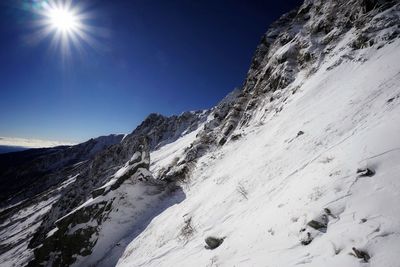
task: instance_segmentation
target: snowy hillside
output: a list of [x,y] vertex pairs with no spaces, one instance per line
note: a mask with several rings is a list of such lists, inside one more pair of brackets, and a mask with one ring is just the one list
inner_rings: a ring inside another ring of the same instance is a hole
[[[63,166],[37,182],[34,192],[23,192],[20,202],[7,200],[0,212],[0,266],[268,266],[399,266],[400,240],[400,174],[400,3],[396,1],[368,0],[306,0],[300,8],[284,15],[270,27],[258,46],[245,82],[210,110],[184,113],[178,116],[167,117],[152,113],[132,133],[110,146],[85,150],[79,159],[68,164],[63,160],[50,163]],[[48,184],[49,177],[56,177],[56,183]],[[10,177],[19,173],[10,169]]]
[[[181,266],[353,266],[364,265],[362,260],[349,255],[354,247],[370,254],[370,266],[398,266],[398,256],[400,252],[400,209],[397,204],[400,200],[400,145],[399,140],[400,122],[400,42],[397,41],[379,50],[367,49],[359,52],[368,60],[364,62],[349,61],[329,71],[325,70],[336,58],[329,60],[312,76],[306,79],[300,76],[295,83],[300,85],[296,94],[289,97],[280,112],[263,117],[262,110],[257,112],[260,118],[242,131],[241,140],[228,142],[224,147],[202,157],[185,188],[186,199],[157,216],[142,234],[131,243],[117,266]],[[320,232],[306,225],[312,220],[319,220],[326,212],[328,208],[332,215],[328,215],[326,230]],[[207,236],[226,237],[221,246],[214,250],[206,250],[204,240]],[[194,232],[186,240],[181,231],[189,217]],[[371,177],[363,177],[357,173],[357,168],[369,168],[377,173]],[[179,140],[166,149],[174,151],[185,145],[186,140]],[[307,238],[307,233],[311,234],[311,243],[306,246],[300,243]],[[154,152],[154,158],[163,152]]]
[[[247,127],[238,128],[235,133],[242,136],[239,140],[230,142],[199,159],[197,166],[184,188],[186,199],[157,216],[141,235],[132,241],[117,266],[363,266],[399,266],[398,259],[400,252],[400,209],[397,204],[400,200],[400,40],[354,50],[351,44],[357,32],[350,30],[340,38],[334,48],[321,59],[315,72],[300,71],[292,84],[281,91],[277,90],[268,97],[262,97],[261,103],[253,113]],[[182,139],[152,154],[152,158],[158,158],[167,150],[171,155],[186,145],[187,140]],[[223,242],[216,250],[206,250],[204,239],[209,236],[224,238]],[[356,170],[369,168],[375,175],[363,175]],[[399,6],[396,11],[387,11],[386,15],[391,14],[397,16],[398,29]],[[322,224],[320,228],[313,224],[313,220]],[[284,53],[281,48],[275,55]],[[383,13],[373,20],[383,18]],[[385,34],[385,30],[377,35]]]

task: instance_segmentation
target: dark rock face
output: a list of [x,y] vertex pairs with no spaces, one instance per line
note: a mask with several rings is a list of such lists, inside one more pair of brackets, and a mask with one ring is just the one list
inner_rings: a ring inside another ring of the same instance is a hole
[[311,220],[311,221],[307,223],[308,226],[316,230],[322,231],[325,232],[327,227],[327,223],[325,222],[328,220],[319,221],[315,220]]
[[[91,248],[95,245],[95,241],[90,240],[93,235],[98,231],[96,226],[90,226],[79,229],[70,234],[68,233],[69,227],[73,227],[79,224],[86,224],[94,218],[99,224],[104,217],[108,215],[111,207],[111,203],[101,202],[88,208],[79,210],[72,216],[68,216],[56,223],[57,231],[50,237],[44,240],[42,246],[34,251],[34,259],[27,266],[39,266],[46,265],[46,262],[51,261],[51,266],[69,266],[75,262],[75,257],[79,255],[86,256],[91,254]],[[51,257],[50,255],[55,252],[57,256]],[[101,213],[97,211],[102,211]]]
[[365,12],[369,12],[375,9],[379,9],[385,6],[388,7],[390,7],[397,3],[396,2],[395,0],[362,0],[362,5],[364,6],[365,10]]
[[[317,59],[321,60],[345,33],[355,29],[359,32],[359,39],[355,41],[355,47],[358,49],[377,41],[376,31],[386,26],[377,19],[378,24],[368,24],[378,13],[395,5],[399,1],[373,0],[328,1],[318,0],[306,0],[300,8],[284,15],[274,23],[263,37],[257,49],[245,83],[243,87],[245,92],[253,91],[253,96],[256,97],[267,92],[285,88],[293,81],[297,73],[307,67],[311,67],[310,70],[319,68]],[[394,23],[400,18],[392,17],[384,21]],[[393,33],[398,36],[398,29],[392,28]],[[308,41],[313,38],[313,42]]]
[[182,134],[190,132],[198,128],[199,125],[206,119],[208,112],[198,111],[194,112],[185,112],[178,116],[175,115],[170,117],[166,117],[162,115],[154,113],[150,114],[130,135],[135,136],[138,134],[147,136],[148,138],[150,150],[153,150],[164,145],[174,141],[179,138]]
[[352,249],[354,253],[354,257],[355,256],[358,258],[362,259],[366,262],[368,262],[370,259],[370,255],[365,251],[360,250],[355,248],[354,246]]

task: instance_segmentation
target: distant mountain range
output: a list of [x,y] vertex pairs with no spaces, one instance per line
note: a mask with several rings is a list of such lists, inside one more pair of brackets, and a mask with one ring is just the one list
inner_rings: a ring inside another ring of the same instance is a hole
[[28,149],[30,148],[18,146],[6,146],[0,145],[0,154],[12,152],[21,151]]
[[0,154],[18,151],[21,151],[32,148],[42,148],[53,147],[63,145],[73,145],[73,143],[69,142],[51,141],[47,140],[33,139],[22,138],[8,137],[0,137]]

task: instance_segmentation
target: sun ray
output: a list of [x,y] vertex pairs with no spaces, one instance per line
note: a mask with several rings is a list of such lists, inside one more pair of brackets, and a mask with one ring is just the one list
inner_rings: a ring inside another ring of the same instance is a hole
[[85,43],[91,47],[100,47],[100,42],[96,41],[96,37],[102,38],[107,34],[104,34],[104,30],[98,27],[88,24],[88,21],[93,18],[93,12],[85,10],[83,6],[71,0],[42,0],[40,3],[40,8],[35,9],[34,13],[37,13],[39,18],[35,20],[33,25],[39,29],[29,38],[35,42],[39,42],[51,36],[50,43],[51,47],[60,51],[61,55],[64,57],[68,56],[75,50],[82,55]]

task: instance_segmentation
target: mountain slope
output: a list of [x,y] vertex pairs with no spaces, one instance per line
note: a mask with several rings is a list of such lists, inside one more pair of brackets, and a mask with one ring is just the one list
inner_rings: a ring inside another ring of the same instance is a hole
[[[371,266],[397,266],[400,240],[398,206],[400,187],[399,175],[400,145],[398,137],[400,130],[400,66],[396,63],[400,58],[399,41],[376,51],[370,51],[366,63],[348,62],[330,71],[326,71],[329,62],[303,84],[294,95],[289,98],[281,111],[248,127],[240,140],[227,143],[222,149],[201,158],[191,180],[185,187],[186,199],[155,218],[142,234],[131,243],[117,266],[170,266],[179,262],[180,266],[293,266],[303,264],[307,266],[363,266],[362,260],[349,255],[354,247],[369,253]],[[320,218],[325,213],[324,208],[331,212],[326,232],[314,230],[306,223]],[[222,245],[213,251],[204,249],[204,239],[208,236],[226,237]],[[194,230],[188,241],[182,241],[182,231],[189,217]],[[360,177],[356,169],[367,167],[377,173],[371,177]],[[306,246],[300,243],[306,239],[309,231],[313,242]],[[379,79],[372,80],[367,77],[376,77],[379,71]]]
[[[233,133],[237,140],[227,142],[223,147],[201,157],[185,187],[185,200],[159,215],[129,246],[120,260],[118,266],[194,266],[296,266],[398,266],[397,256],[400,252],[399,209],[396,204],[400,199],[400,184],[399,175],[400,145],[398,137],[400,133],[400,76],[399,5],[375,3],[374,9],[354,1],[307,1],[297,12],[286,15],[273,26],[258,49],[244,89],[253,108],[243,112],[242,121]],[[204,240],[208,235],[224,239],[222,245],[214,250],[204,249]],[[311,51],[310,61],[303,66],[298,54],[303,51],[291,47],[305,43],[307,51]],[[331,23],[321,20],[333,15],[338,12]],[[345,19],[353,19],[350,25],[358,25],[348,27]],[[357,173],[358,169],[372,171],[364,173]],[[173,146],[181,147],[179,140]],[[281,36],[270,40],[277,33]]]
[[367,266],[396,266],[400,247],[399,208],[395,205],[400,199],[399,161],[400,105],[400,5],[398,1],[367,0],[306,0],[302,6],[284,15],[270,27],[258,46],[245,82],[210,110],[186,113],[169,117],[153,114],[120,142],[95,153],[87,160],[49,174],[59,178],[51,188],[40,178],[37,188],[46,188],[39,192],[28,192],[29,198],[22,198],[24,205],[10,201],[1,215],[0,228],[1,246],[0,265],[54,266],[234,266]]

